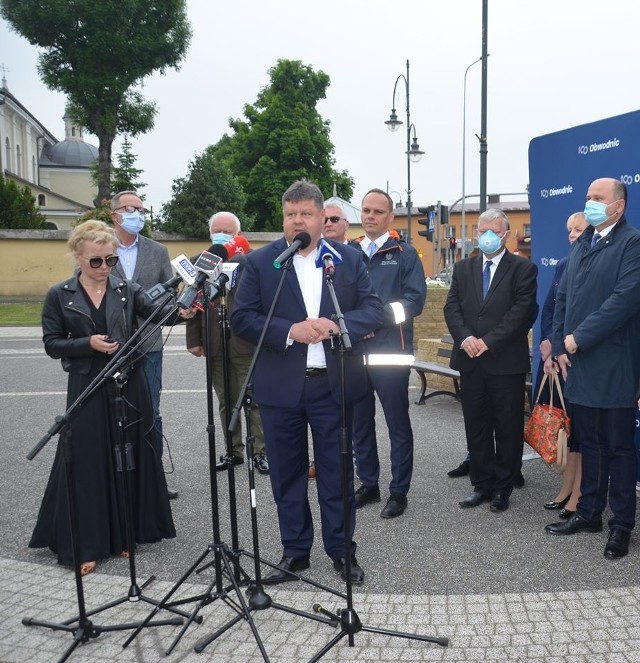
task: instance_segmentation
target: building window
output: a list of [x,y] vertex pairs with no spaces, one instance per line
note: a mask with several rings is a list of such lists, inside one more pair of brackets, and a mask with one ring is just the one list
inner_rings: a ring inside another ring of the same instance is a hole
[[36,161],[35,156],[32,156],[32,175],[31,179],[33,183],[37,183],[36,170]]
[[530,224],[524,224],[523,227],[523,235],[526,239],[526,237],[531,237],[531,228]]
[[20,178],[22,175],[22,159],[21,150],[19,145],[16,145],[16,173]]
[[8,136],[5,141],[6,160],[6,164],[5,166],[7,170],[8,171],[12,171],[11,164],[11,151],[10,144]]
[[38,205],[41,207],[45,207],[46,205],[46,196],[43,194],[39,194],[38,197]]

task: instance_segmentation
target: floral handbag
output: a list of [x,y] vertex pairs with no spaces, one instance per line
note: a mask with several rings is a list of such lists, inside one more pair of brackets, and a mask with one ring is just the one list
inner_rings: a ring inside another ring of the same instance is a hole
[[[541,382],[534,407],[529,420],[526,425],[524,435],[525,442],[537,452],[546,463],[561,471],[563,470],[566,464],[568,451],[567,442],[570,432],[570,419],[566,411],[564,400],[558,377],[557,371],[552,370],[552,381],[550,385],[550,401],[548,405],[538,403],[543,388],[549,376],[545,374]],[[554,390],[558,393],[561,407],[553,407],[553,396]]]

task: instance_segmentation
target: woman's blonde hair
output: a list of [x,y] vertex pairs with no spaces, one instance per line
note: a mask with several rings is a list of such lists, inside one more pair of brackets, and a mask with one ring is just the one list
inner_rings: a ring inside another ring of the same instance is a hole
[[95,242],[98,244],[111,244],[116,253],[118,244],[114,229],[102,221],[96,220],[89,220],[80,224],[73,229],[68,240],[68,246],[72,254],[75,256],[79,255],[82,242],[86,241]]

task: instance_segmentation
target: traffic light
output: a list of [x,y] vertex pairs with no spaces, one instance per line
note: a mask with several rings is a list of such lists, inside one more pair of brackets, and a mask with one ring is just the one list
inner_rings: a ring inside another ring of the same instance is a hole
[[419,230],[418,235],[426,238],[429,242],[433,241],[434,223],[434,218],[437,206],[432,205],[425,207],[417,207],[420,214],[426,215],[426,218],[422,219],[418,219],[418,223],[427,227],[425,230]]

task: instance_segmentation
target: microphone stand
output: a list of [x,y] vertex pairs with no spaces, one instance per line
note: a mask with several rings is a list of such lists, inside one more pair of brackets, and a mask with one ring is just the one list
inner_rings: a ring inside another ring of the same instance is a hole
[[[217,297],[228,279],[223,273],[218,279],[217,287],[219,291],[212,294],[210,282],[206,281],[202,284],[204,304],[206,370],[208,423],[207,427],[210,488],[211,495],[213,540],[152,611],[130,636],[122,647],[126,648],[160,609],[167,609],[183,604],[197,602],[182,628],[165,653],[169,655],[186,632],[193,621],[201,622],[202,618],[198,613],[205,606],[219,599],[228,605],[238,614],[233,623],[245,618],[250,626],[257,644],[267,661],[266,652],[240,587],[239,576],[240,571],[248,579],[247,575],[237,565],[237,553],[221,540],[218,500],[218,488],[216,466],[216,456],[212,377],[211,319],[209,302]],[[174,600],[170,600],[176,592],[198,568],[210,553],[214,554],[213,564],[216,576],[203,593],[190,597]],[[223,565],[225,574],[230,580],[231,586],[223,586]],[[235,601],[231,594],[235,594]]]
[[[245,379],[231,417],[228,430],[231,434],[238,424],[239,412],[243,407],[247,429],[247,447],[253,553],[243,550],[237,552],[254,559],[255,581],[250,583],[248,591],[249,597],[247,613],[240,613],[210,635],[198,641],[194,647],[195,652],[200,653],[212,642],[241,620],[246,618],[249,623],[264,660],[268,662],[269,658],[252,619],[249,614],[252,611],[273,608],[336,627],[340,619],[331,613],[320,616],[277,603],[265,592],[262,582],[260,563],[263,563],[276,570],[278,566],[260,558],[255,485],[255,473],[253,463],[253,437],[251,433],[250,410],[252,399],[249,393],[253,372],[263,345],[265,337],[282,289],[287,274],[290,270],[293,260],[293,254],[282,263],[282,274],[258,341]],[[291,576],[318,588],[344,598],[344,594],[291,572]]]
[[[176,312],[175,307],[163,317],[144,338],[138,341],[157,313],[169,303],[173,295],[169,294],[139,328],[120,348],[111,360],[67,409],[62,415],[56,416],[55,423],[27,455],[27,460],[33,460],[54,435],[58,434],[64,460],[66,495],[71,537],[73,565],[79,614],[58,623],[23,617],[22,624],[26,626],[40,626],[54,630],[60,630],[73,633],[74,639],[61,658],[60,663],[67,660],[77,646],[97,637],[105,632],[137,628],[139,623],[128,623],[117,625],[95,625],[89,617],[125,602],[141,601],[158,605],[157,601],[145,597],[137,583],[135,572],[135,536],[132,531],[129,472],[134,469],[131,464],[132,456],[127,450],[131,445],[125,441],[125,427],[124,402],[122,391],[127,379],[127,370],[122,370],[127,361],[158,328]],[[80,570],[80,554],[78,533],[81,527],[78,519],[71,443],[72,431],[71,422],[76,412],[80,411],[87,399],[110,378],[114,379],[116,386],[116,419],[118,423],[118,438],[116,446],[116,464],[122,488],[126,546],[129,553],[130,587],[127,596],[108,603],[90,611],[86,610],[82,576]],[[177,625],[183,622],[181,616],[145,624],[145,626]],[[142,590],[155,579],[153,575],[142,586]],[[182,611],[168,608],[171,612],[187,617]]]
[[436,643],[442,646],[448,646],[449,640],[445,637],[436,637],[400,632],[363,625],[353,606],[353,584],[351,574],[352,565],[351,516],[351,507],[349,486],[350,482],[350,467],[352,463],[352,448],[347,421],[345,394],[345,354],[352,351],[352,346],[333,283],[335,269],[331,256],[324,256],[324,277],[335,311],[334,317],[340,330],[336,337],[338,348],[340,371],[341,411],[341,477],[343,504],[345,570],[346,578],[346,608],[339,608],[335,614],[315,603],[312,610],[321,614],[333,616],[340,625],[340,630],[308,663],[314,663],[320,659],[345,637],[347,637],[350,648],[355,646],[355,634],[360,631]]

